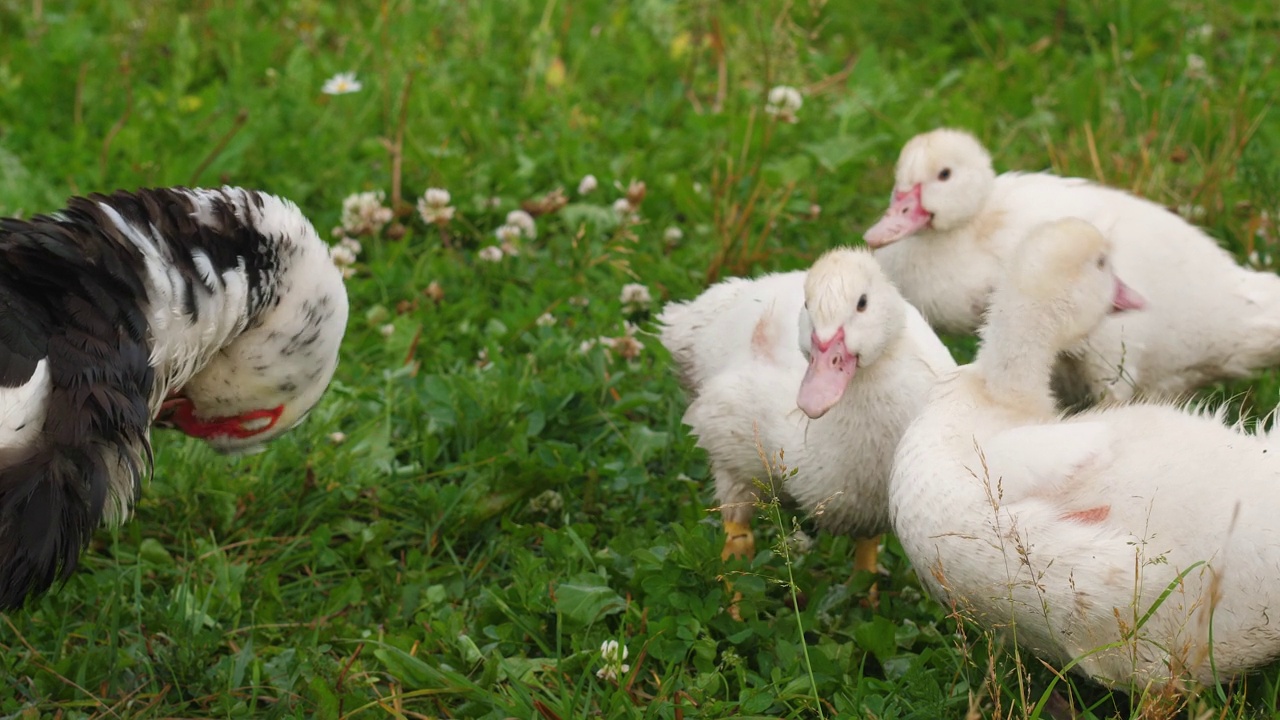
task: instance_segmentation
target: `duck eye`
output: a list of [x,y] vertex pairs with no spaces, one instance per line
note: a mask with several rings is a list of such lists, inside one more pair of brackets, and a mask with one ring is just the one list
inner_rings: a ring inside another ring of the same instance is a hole
[[943,168],[939,173],[937,177],[941,181],[945,181],[949,179],[951,175],[951,168]]
[[866,294],[862,294],[859,299],[856,308],[858,312],[862,312],[866,309],[868,300]]
[[1106,267],[1107,259],[1108,258],[1104,255],[1098,257],[1097,261],[1097,265],[1098,269],[1103,269]]

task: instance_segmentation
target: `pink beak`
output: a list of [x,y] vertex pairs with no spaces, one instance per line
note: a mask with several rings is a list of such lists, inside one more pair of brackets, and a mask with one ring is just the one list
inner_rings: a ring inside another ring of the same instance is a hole
[[921,201],[921,185],[917,184],[907,191],[901,192],[894,190],[890,206],[880,221],[864,233],[864,239],[871,248],[879,248],[908,236],[929,225],[933,218],[932,214],[923,208]]
[[840,400],[857,368],[858,356],[848,352],[845,343],[844,331],[841,327],[825,344],[820,341],[816,332],[811,335],[812,348],[810,362],[798,394],[797,405],[809,418],[816,419],[821,417]]
[[1115,286],[1112,307],[1112,314],[1126,311],[1143,309],[1146,305],[1146,301],[1140,294],[1117,277],[1115,281]]

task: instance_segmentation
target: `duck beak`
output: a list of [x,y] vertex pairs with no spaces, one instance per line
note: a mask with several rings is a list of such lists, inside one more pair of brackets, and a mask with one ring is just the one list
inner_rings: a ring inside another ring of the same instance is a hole
[[845,343],[844,331],[842,327],[825,344],[820,341],[816,332],[811,335],[812,350],[809,365],[801,384],[797,399],[797,405],[811,419],[820,418],[839,401],[856,371],[858,362],[857,355],[849,353]]
[[880,248],[908,236],[929,225],[933,218],[932,214],[923,208],[921,201],[921,185],[917,184],[907,191],[894,191],[890,206],[880,221],[864,233],[864,239],[870,248]]
[[154,427],[165,429],[175,429],[178,427],[175,421],[175,416],[178,412],[180,408],[189,403],[187,399],[183,397],[176,391],[170,393],[162,404],[156,417],[153,422]]
[[1140,310],[1146,307],[1146,299],[1140,294],[1117,277],[1115,281],[1115,285],[1111,314],[1134,310]]

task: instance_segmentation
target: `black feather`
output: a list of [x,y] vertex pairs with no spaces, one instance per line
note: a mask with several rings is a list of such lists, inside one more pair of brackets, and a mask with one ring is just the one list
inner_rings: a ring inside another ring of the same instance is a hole
[[[135,500],[153,461],[149,444],[150,402],[156,383],[146,309],[149,304],[145,257],[130,236],[146,238],[184,279],[179,309],[191,317],[200,311],[197,293],[208,293],[192,254],[204,253],[218,275],[245,263],[250,284],[250,316],[275,299],[274,289],[260,282],[276,272],[274,245],[236,216],[236,199],[225,195],[211,207],[213,223],[197,222],[195,201],[179,188],[73,198],[59,214],[26,220],[0,219],[0,387],[15,388],[30,382],[41,360],[47,360],[51,386],[43,428],[36,445],[0,459],[0,609],[14,609],[72,573],[109,503]],[[128,233],[117,226],[101,205],[109,205],[131,228]],[[133,489],[127,498],[111,499],[111,488],[127,483]],[[247,200],[260,206],[262,200],[251,192]]]

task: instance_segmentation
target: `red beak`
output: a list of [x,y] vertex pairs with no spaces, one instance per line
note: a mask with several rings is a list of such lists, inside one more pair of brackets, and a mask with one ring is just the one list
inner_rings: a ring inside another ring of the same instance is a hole
[[929,225],[933,218],[933,214],[924,209],[921,200],[922,185],[918,184],[905,192],[894,191],[890,206],[881,220],[865,232],[864,239],[869,247],[879,248],[908,236]]
[[1111,313],[1118,313],[1133,310],[1141,310],[1147,305],[1144,297],[1117,277],[1115,281],[1115,286]]
[[814,419],[821,417],[840,400],[857,368],[858,357],[847,350],[845,342],[844,329],[840,328],[825,344],[821,342],[816,332],[811,335],[811,359],[797,396],[797,405],[805,414]]

